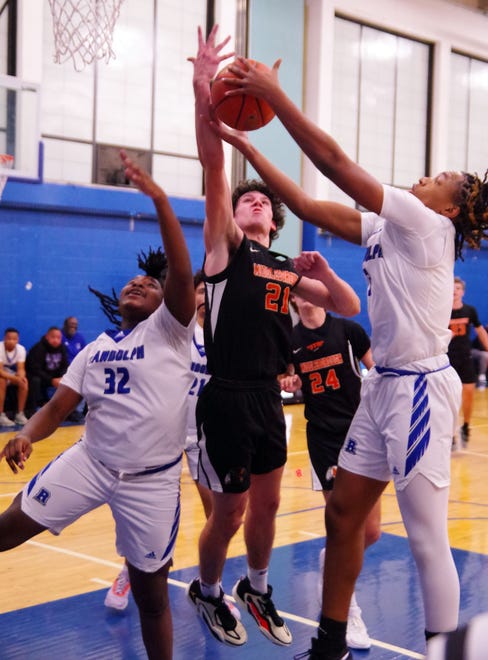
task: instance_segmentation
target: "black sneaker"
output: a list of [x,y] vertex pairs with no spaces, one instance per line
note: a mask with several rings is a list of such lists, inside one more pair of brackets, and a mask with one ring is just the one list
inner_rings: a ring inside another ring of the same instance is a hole
[[460,428],[460,436],[463,449],[464,448],[466,448],[469,440],[470,430],[468,423],[464,423]]
[[325,640],[317,638],[312,638],[311,643],[312,641],[311,649],[294,656],[294,660],[300,660],[308,657],[311,660],[353,660],[353,656],[346,647],[341,653],[334,653],[325,647],[328,645]]
[[255,620],[261,632],[269,639],[273,642],[280,645],[289,645],[292,641],[292,636],[285,622],[278,614],[271,598],[272,591],[272,587],[268,585],[268,590],[266,594],[262,594],[252,589],[248,577],[241,577],[233,587],[232,593],[237,603],[244,607]]
[[243,645],[247,640],[247,634],[245,629],[241,622],[232,615],[224,599],[224,593],[221,588],[219,598],[208,597],[204,597],[201,591],[199,578],[195,578],[190,584],[187,589],[187,594],[190,600],[196,607],[198,613],[208,627],[211,633],[221,642],[232,645]]

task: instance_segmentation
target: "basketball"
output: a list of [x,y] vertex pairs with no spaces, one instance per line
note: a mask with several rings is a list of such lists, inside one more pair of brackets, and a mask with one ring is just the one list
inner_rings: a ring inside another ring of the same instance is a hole
[[[273,118],[275,113],[266,101],[247,94],[241,94],[225,98],[225,92],[236,88],[224,82],[223,78],[238,78],[231,72],[227,66],[220,71],[211,83],[211,97],[217,117],[228,126],[243,131],[250,131],[258,129],[269,123]],[[259,69],[264,69],[269,71],[269,67],[262,63],[252,60],[248,61]]]

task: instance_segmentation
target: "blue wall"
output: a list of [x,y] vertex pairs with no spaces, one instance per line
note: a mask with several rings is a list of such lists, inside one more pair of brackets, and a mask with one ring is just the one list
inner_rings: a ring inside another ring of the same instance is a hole
[[[110,324],[100,308],[98,299],[88,291],[88,285],[109,294],[113,286],[117,293],[130,277],[137,273],[137,253],[161,245],[158,227],[151,201],[140,193],[130,190],[103,189],[9,181],[0,204],[0,262],[2,266],[0,281],[0,337],[7,326],[12,325],[19,329],[22,343],[28,348],[42,336],[50,325],[61,325],[67,315],[77,315],[80,329],[89,341],[93,339]],[[325,256],[340,275],[350,282],[361,297],[362,309],[356,319],[370,332],[365,299],[365,284],[361,267],[363,249],[333,237],[319,235],[316,240],[318,250]],[[466,301],[477,307],[482,323],[488,323],[488,298],[487,293],[488,249],[478,251],[466,250],[464,262],[457,262],[455,272],[467,282]],[[201,267],[204,254],[202,231],[204,212],[204,201],[172,198],[172,204],[183,226],[194,269]],[[32,288],[25,288],[28,282],[32,282]]]
[[[3,266],[0,281],[0,338],[8,325],[19,328],[22,343],[28,348],[39,339],[51,325],[62,325],[65,316],[74,315],[78,317],[80,330],[89,341],[93,339],[110,324],[100,308],[98,299],[88,291],[88,285],[110,295],[113,286],[117,294],[131,276],[140,272],[137,266],[137,253],[162,245],[151,199],[133,190],[114,190],[9,181],[0,204],[0,262]],[[202,227],[204,214],[204,201],[172,199],[173,207],[184,227],[194,269],[201,267],[203,259]]]

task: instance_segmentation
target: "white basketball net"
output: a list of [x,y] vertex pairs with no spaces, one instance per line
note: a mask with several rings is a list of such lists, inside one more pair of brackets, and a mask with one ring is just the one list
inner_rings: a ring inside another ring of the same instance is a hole
[[[0,154],[0,167],[4,169],[7,168],[11,169],[13,167],[14,157],[10,155],[6,154]],[[7,174],[0,173],[0,199],[1,199],[4,188],[6,184],[8,178]]]
[[96,59],[101,59],[105,58],[107,63],[115,54],[112,49],[113,30],[119,14],[121,5],[124,0],[49,0],[53,19],[54,44],[55,48],[54,61],[58,63],[63,63],[72,57],[75,70],[80,71],[88,64],[92,63]]

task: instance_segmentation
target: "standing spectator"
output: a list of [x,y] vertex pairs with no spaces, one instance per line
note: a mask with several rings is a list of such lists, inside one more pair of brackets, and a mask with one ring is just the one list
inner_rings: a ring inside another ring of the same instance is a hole
[[78,332],[78,321],[76,317],[70,316],[64,320],[62,331],[62,340],[67,352],[69,365],[73,361],[74,357],[86,346],[86,342],[82,333]]
[[[486,389],[487,379],[486,375],[488,368],[488,351],[484,350],[480,340],[477,335],[472,342],[472,354],[477,370],[478,377],[477,378],[477,389],[483,391]],[[488,325],[484,325],[484,329],[488,332]]]
[[[24,411],[28,392],[28,382],[25,371],[26,349],[19,342],[19,333],[17,329],[10,327],[5,330],[3,342],[0,343],[0,426],[11,427],[18,425],[23,426],[27,421]],[[13,422],[7,415],[5,411],[5,404],[7,397],[7,393],[13,388],[17,388],[17,401],[16,408],[17,412]]]
[[278,79],[279,59],[268,72],[240,56],[229,70],[237,77],[228,79],[236,88],[230,94],[249,94],[266,100],[292,137],[320,171],[356,202],[353,206],[312,198],[260,153],[243,133],[229,129],[215,119],[210,125],[216,133],[239,149],[258,173],[297,216],[367,249],[362,266],[367,282],[368,311],[372,329],[372,351],[375,364],[362,383],[361,400],[340,455],[335,483],[326,510],[327,546],[322,612],[317,637],[312,640],[310,659],[341,660],[352,657],[346,645],[347,616],[355,582],[361,568],[364,550],[364,522],[391,479],[395,484],[396,495],[420,578],[425,618],[425,638],[458,627],[460,588],[447,530],[452,436],[458,416],[462,385],[447,356],[455,258],[460,257],[465,243],[478,249],[488,230],[488,171],[481,177],[474,173],[446,170],[434,176],[422,176],[407,190],[383,184],[349,157],[335,140],[306,117],[281,88]]
[[68,359],[67,352],[62,342],[62,332],[57,326],[51,326],[43,337],[28,350],[26,361],[26,370],[29,383],[29,398],[28,409],[34,412],[49,400],[58,386],[68,367]]
[[243,181],[231,194],[226,177],[222,142],[209,125],[211,109],[210,84],[220,62],[227,57],[219,54],[226,42],[215,44],[215,26],[205,42],[199,28],[198,55],[193,59],[196,131],[199,156],[204,169],[206,191],[205,248],[204,276],[206,289],[204,333],[210,379],[198,399],[196,415],[200,450],[199,480],[213,490],[213,508],[199,539],[199,576],[190,583],[188,594],[197,611],[216,638],[228,644],[241,645],[247,641],[246,629],[231,613],[225,602],[220,582],[230,542],[243,522],[247,556],[247,573],[234,584],[233,594],[237,602],[249,612],[264,635],[276,644],[290,645],[292,636],[283,618],[278,614],[272,599],[272,588],[268,583],[268,569],[273,544],[282,476],[286,459],[286,430],[277,375],[287,370],[290,359],[292,325],[289,310],[289,297],[292,290],[347,316],[359,312],[359,300],[351,287],[341,280],[318,253],[306,253],[295,261],[270,251],[271,243],[284,223],[284,208],[276,195],[261,181]]
[[488,351],[488,334],[479,321],[477,310],[473,306],[463,303],[466,286],[465,282],[459,277],[454,277],[453,305],[449,325],[452,335],[448,350],[448,354],[451,364],[457,372],[462,382],[462,405],[463,423],[460,429],[461,446],[466,447],[470,436],[470,423],[472,414],[475,385],[477,380],[475,367],[472,355],[471,332],[473,327],[478,338],[485,351]]
[[[304,404],[304,413],[307,420],[306,433],[308,450],[312,466],[312,486],[314,490],[322,491],[326,505],[333,489],[339,455],[353,417],[360,401],[361,380],[360,361],[369,370],[373,365],[369,337],[359,324],[351,320],[333,316],[323,308],[316,306],[294,294],[291,300],[299,315],[299,322],[294,326],[292,350],[294,373],[279,380],[283,390],[294,393],[301,388]],[[361,610],[353,593],[348,615],[346,639],[349,647],[355,649],[370,649],[371,643]],[[364,539],[365,548],[376,542],[380,535],[381,506],[379,500],[366,520]],[[321,578],[323,571],[326,548],[322,548],[320,555]],[[322,578],[319,595],[322,596]]]

